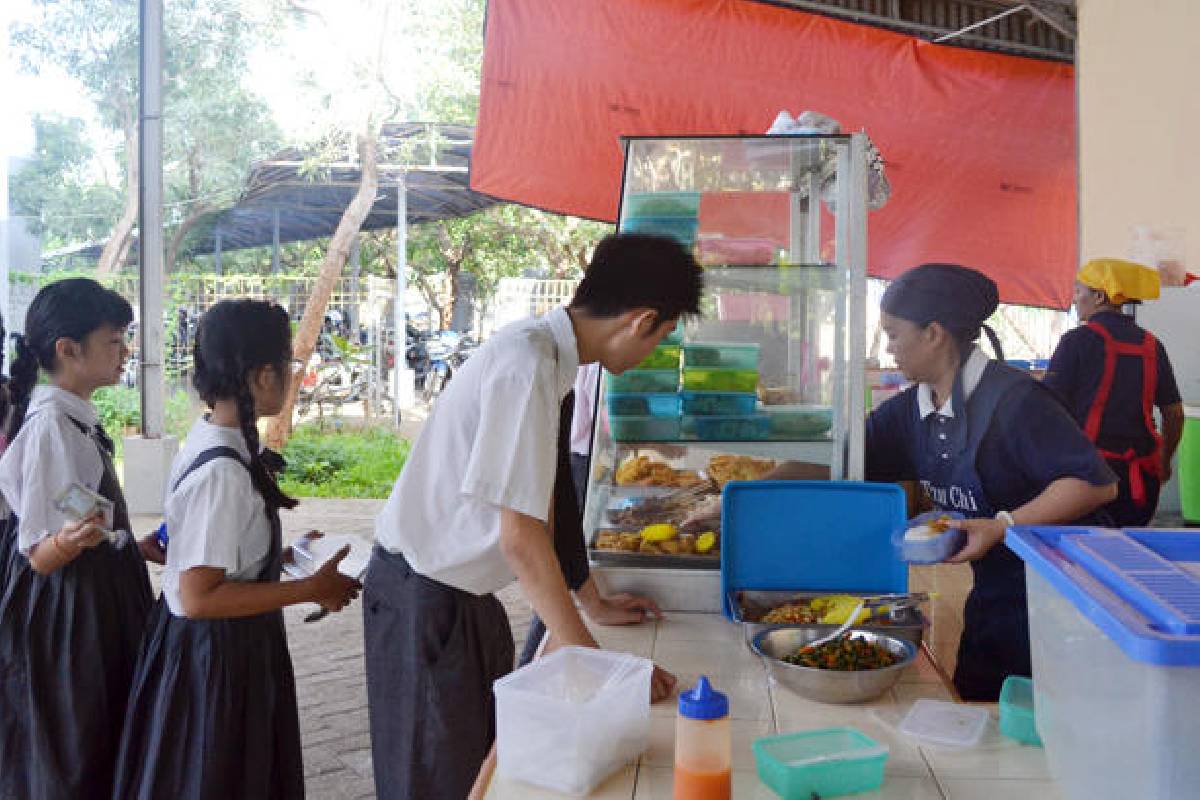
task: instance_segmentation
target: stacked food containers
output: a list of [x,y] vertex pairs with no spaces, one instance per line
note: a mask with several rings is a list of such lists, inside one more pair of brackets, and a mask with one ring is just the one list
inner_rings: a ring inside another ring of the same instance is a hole
[[1081,529],[1077,528],[1014,528],[1008,533],[1007,545],[1026,561],[1037,730],[1045,746],[1050,767],[1065,796],[1074,800],[1134,798],[1141,800],[1180,800],[1200,797],[1200,762],[1194,753],[1200,732],[1200,537],[1195,531]]

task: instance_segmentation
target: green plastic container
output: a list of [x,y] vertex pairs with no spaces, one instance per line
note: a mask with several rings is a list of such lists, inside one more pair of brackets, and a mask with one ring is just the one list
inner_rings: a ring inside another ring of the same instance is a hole
[[733,392],[756,392],[760,375],[756,369],[684,368],[683,373],[683,388],[690,391]]
[[683,346],[683,361],[685,367],[745,369],[757,370],[759,365],[761,347],[758,343],[746,344],[705,343],[701,344],[691,343]]
[[888,749],[854,728],[841,727],[822,729],[756,739],[752,746],[760,779],[784,800],[810,800],[815,796],[826,798],[875,790],[883,784]]
[[700,205],[700,192],[656,192],[629,194],[625,200],[623,211],[626,217],[697,217]]
[[763,406],[762,410],[770,420],[771,438],[786,440],[792,439],[803,440],[826,436],[832,425],[832,409],[827,406],[792,404],[786,405]]
[[689,248],[693,245],[698,227],[698,219],[694,217],[675,217],[645,216],[635,217],[631,216],[623,220],[620,226],[621,233],[637,233],[650,234],[673,238],[683,246]]
[[1179,452],[1178,468],[1182,515],[1188,522],[1200,522],[1200,407],[1187,406],[1184,432]]
[[1035,718],[1033,683],[1031,679],[1019,676],[1008,676],[1003,684],[999,702],[1000,708],[1000,730],[1003,735],[1022,743],[1042,748],[1042,742],[1036,727]]
[[680,362],[681,345],[660,345],[636,368],[641,369],[678,369]]
[[672,393],[677,391],[679,387],[679,369],[653,370],[634,369],[619,375],[607,374],[606,379],[609,392],[630,393]]

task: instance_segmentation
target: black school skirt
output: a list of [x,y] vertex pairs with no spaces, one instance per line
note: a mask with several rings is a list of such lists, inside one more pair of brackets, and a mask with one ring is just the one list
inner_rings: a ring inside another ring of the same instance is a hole
[[174,616],[161,597],[155,606],[136,669],[119,756],[113,797],[122,800],[281,800],[304,797],[302,754],[294,675],[281,611],[246,618],[195,620]]

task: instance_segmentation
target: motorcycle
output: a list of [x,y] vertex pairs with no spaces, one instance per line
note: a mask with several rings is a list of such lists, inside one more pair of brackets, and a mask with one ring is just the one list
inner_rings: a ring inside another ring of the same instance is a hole
[[452,331],[443,331],[427,345],[430,361],[429,369],[422,386],[422,398],[427,405],[432,404],[445,388],[455,372],[459,370],[479,346],[471,337]]

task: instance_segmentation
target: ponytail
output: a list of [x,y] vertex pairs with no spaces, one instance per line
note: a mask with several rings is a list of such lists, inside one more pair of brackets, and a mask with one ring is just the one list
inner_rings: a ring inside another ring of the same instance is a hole
[[10,406],[7,428],[7,441],[11,443],[17,435],[24,421],[32,391],[37,382],[39,366],[37,356],[24,335],[18,333],[13,335],[15,346],[15,357],[10,369],[10,377],[6,387],[7,400]]
[[243,378],[236,397],[239,423],[245,441],[251,456],[250,471],[253,484],[268,506],[268,516],[273,508],[295,508],[299,501],[285,494],[278,485],[262,456],[254,408],[254,401],[247,382],[248,374]]

